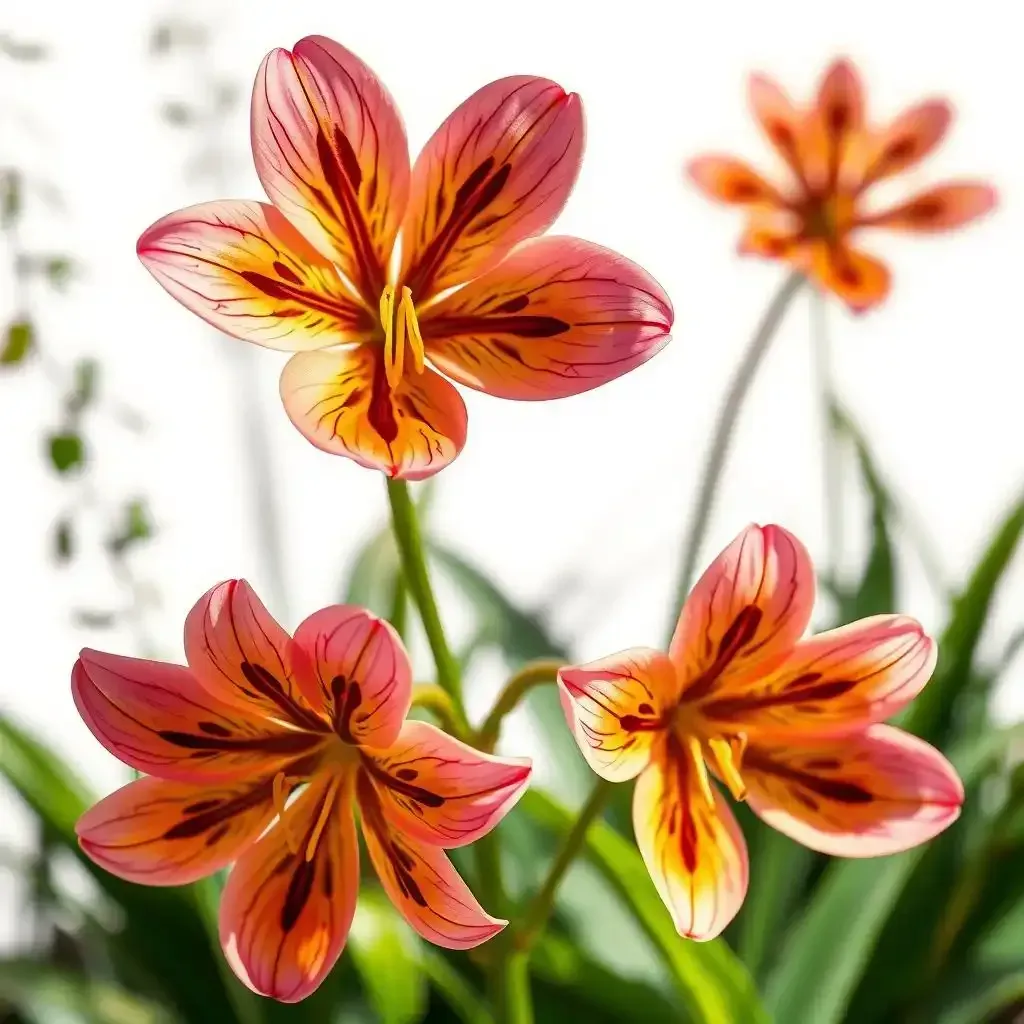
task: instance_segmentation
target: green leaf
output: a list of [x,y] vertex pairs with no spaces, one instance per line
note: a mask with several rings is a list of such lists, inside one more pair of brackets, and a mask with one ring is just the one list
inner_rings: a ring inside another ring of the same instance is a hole
[[355,917],[346,947],[362,979],[364,988],[379,1024],[414,1024],[424,1018],[427,1000],[427,982],[422,963],[421,942],[409,929],[383,894],[373,889],[364,889],[360,894]]
[[[604,822],[596,822],[589,830],[585,846],[586,857],[627,907],[660,954],[686,1011],[694,1021],[704,1024],[722,1024],[726,1022],[759,1023],[769,1019],[759,1000],[750,976],[741,962],[722,940],[700,943],[683,941],[677,934],[668,913],[656,892],[636,847]],[[573,825],[573,814],[541,792],[533,789],[523,797],[519,806],[532,821],[549,832],[564,835]]]
[[366,542],[355,558],[347,574],[347,582],[343,594],[343,603],[362,606],[381,616],[387,616],[393,607],[395,591],[400,574],[400,560],[393,536],[389,527],[378,532]]
[[96,396],[99,371],[99,366],[96,360],[89,358],[78,360],[74,370],[74,387],[68,403],[73,413],[80,412],[92,404]]
[[72,558],[74,551],[74,539],[73,524],[70,518],[64,517],[56,522],[54,529],[54,556],[58,563],[65,563]]
[[58,473],[66,473],[84,464],[85,458],[85,452],[83,440],[78,433],[69,431],[51,434],[48,440],[49,452],[51,463]]
[[124,508],[122,515],[122,526],[108,539],[108,547],[112,554],[121,555],[130,547],[153,536],[153,530],[145,503],[138,498],[129,502]]
[[31,322],[26,320],[19,320],[10,324],[7,329],[3,346],[0,350],[0,365],[18,365],[30,354],[34,346],[34,328]]
[[51,286],[58,291],[63,291],[70,283],[73,277],[75,269],[75,264],[68,256],[52,255],[45,258],[42,263],[42,270]]
[[[20,173],[15,168],[8,168],[0,178],[0,228],[8,228],[16,222],[21,212],[22,206],[22,181]],[[0,34],[0,51],[2,51],[4,37]]]
[[450,1009],[463,1024],[493,1024],[493,1017],[481,997],[442,951],[432,945],[424,945],[422,949],[422,966],[434,989],[441,994]]

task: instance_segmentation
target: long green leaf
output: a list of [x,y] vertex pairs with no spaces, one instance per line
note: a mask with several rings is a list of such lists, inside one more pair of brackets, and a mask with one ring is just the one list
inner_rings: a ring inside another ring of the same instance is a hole
[[[587,832],[586,857],[628,908],[661,955],[685,1010],[693,1020],[702,1024],[723,1024],[728,1021],[755,1024],[769,1020],[759,1000],[753,982],[743,965],[722,940],[703,943],[687,942],[677,934],[634,845],[603,822],[598,822]],[[520,808],[541,828],[561,836],[572,827],[573,814],[540,791],[532,790],[521,801]]]

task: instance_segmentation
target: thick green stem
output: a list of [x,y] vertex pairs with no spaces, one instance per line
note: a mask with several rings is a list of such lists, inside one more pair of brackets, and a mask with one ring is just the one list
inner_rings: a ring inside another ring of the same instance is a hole
[[599,780],[582,808],[570,832],[566,835],[560,848],[539,891],[528,908],[517,933],[516,945],[519,950],[528,950],[545,926],[550,916],[558,889],[570,867],[582,849],[590,826],[601,814],[613,791],[613,784],[603,780]]
[[451,697],[460,735],[464,737],[469,731],[462,700],[459,667],[448,646],[429,578],[424,548],[415,509],[404,481],[388,479],[387,487],[392,515],[393,530],[400,555],[405,583],[417,606],[436,667],[438,685]]
[[754,378],[786,311],[805,280],[801,273],[793,272],[785,280],[769,306],[737,368],[718,415],[711,445],[708,452],[687,537],[685,542],[671,625],[674,629],[676,616],[691,587],[698,557],[703,543],[735,427]]
[[529,691],[540,685],[553,682],[557,677],[557,673],[563,666],[563,662],[556,659],[541,659],[527,664],[511,677],[504,686],[487,717],[477,732],[475,744],[478,748],[486,752],[492,752],[499,738],[502,724],[505,717],[514,710]]

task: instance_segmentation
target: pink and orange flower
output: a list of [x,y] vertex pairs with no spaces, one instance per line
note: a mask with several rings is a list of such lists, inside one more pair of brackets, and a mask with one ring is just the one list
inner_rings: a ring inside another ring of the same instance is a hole
[[748,864],[744,838],[712,776],[768,824],[811,849],[836,856],[863,857],[896,853],[931,839],[957,819],[963,799],[962,784],[950,763],[926,742],[882,722],[908,703],[925,685],[935,666],[935,645],[914,619],[895,615],[876,616],[806,638],[815,592],[813,566],[800,541],[778,526],[751,526],[744,530],[700,578],[683,607],[668,654],[642,647],[559,672],[561,696],[582,753],[596,773],[615,783],[638,777],[632,803],[637,845],[680,934],[703,941],[718,935],[739,910],[747,890]]
[[953,111],[949,102],[934,98],[909,108],[889,124],[877,126],[868,123],[862,80],[850,60],[837,60],[821,80],[815,102],[805,109],[795,106],[775,82],[760,73],[750,76],[749,98],[756,119],[792,175],[792,183],[777,189],[743,162],[727,156],[707,155],[689,163],[691,179],[712,199],[748,210],[747,226],[740,242],[740,252],[781,260],[803,272],[821,288],[835,294],[857,313],[882,302],[890,290],[890,274],[885,264],[851,244],[853,235],[863,229],[881,228],[914,233],[933,233],[960,227],[990,211],[997,201],[994,189],[978,180],[943,183],[888,209],[872,210],[865,206],[869,189],[915,165],[938,147],[950,126]]
[[434,474],[457,457],[466,440],[467,414],[461,395],[443,376],[497,397],[520,400],[556,399],[588,391],[642,364],[667,343],[673,316],[670,300],[640,266],[594,243],[571,237],[541,237],[562,211],[579,172],[585,136],[580,98],[543,78],[520,76],[497,80],[472,95],[440,126],[411,168],[404,126],[389,92],[365,63],[329,38],[311,37],[267,55],[256,78],[250,115],[255,168],[272,204],[237,199],[201,204],[164,217],[140,236],[137,250],[144,264],[171,295],[221,331],[258,345],[293,352],[281,376],[281,396],[291,421],[317,447],[398,478],[420,479]]
[[386,892],[407,921],[423,937],[446,948],[465,949],[483,943],[506,924],[483,911],[444,853],[487,834],[523,793],[530,775],[530,762],[481,754],[424,721],[405,721],[411,699],[411,666],[400,639],[389,624],[358,607],[333,606],[314,613],[289,637],[243,580],[214,586],[195,606],[185,624],[186,667],[84,650],[74,668],[71,687],[78,710],[94,735],[122,761],[147,775],[102,800],[80,819],[77,828],[82,848],[95,862],[119,877],[149,885],[179,885],[202,878],[233,862],[220,907],[220,937],[227,957],[240,978],[256,992],[287,1002],[303,999],[319,985],[342,952],[354,913],[360,881],[355,816],[357,807],[369,856]]

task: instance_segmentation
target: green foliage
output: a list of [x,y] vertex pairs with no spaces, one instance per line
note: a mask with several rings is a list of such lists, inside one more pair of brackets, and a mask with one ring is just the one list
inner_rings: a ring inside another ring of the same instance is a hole
[[57,472],[63,474],[82,467],[85,461],[85,449],[83,439],[76,431],[62,431],[50,435],[48,439],[48,447],[51,464]]
[[7,328],[3,346],[0,350],[0,365],[9,366],[16,366],[23,362],[33,349],[34,341],[34,328],[31,322],[26,320],[19,320],[10,324]]

